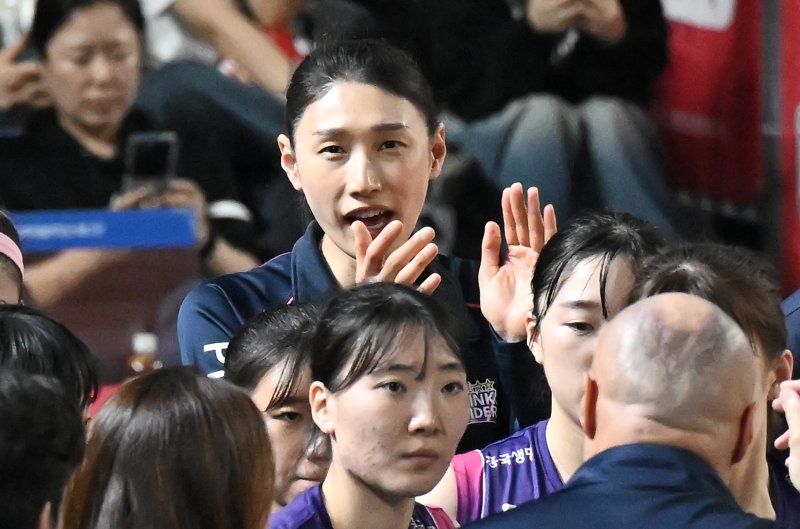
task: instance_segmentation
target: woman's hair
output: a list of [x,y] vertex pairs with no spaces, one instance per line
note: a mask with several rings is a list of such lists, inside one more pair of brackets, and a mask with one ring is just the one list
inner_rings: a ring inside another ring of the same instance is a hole
[[128,21],[133,25],[140,37],[144,34],[144,17],[138,0],[37,0],[35,13],[30,32],[31,43],[41,57],[45,58],[47,46],[53,36],[63,25],[67,23],[75,11],[93,6],[97,4],[106,4],[117,6]]
[[60,381],[79,409],[86,409],[96,397],[98,385],[97,374],[97,362],[87,346],[65,326],[33,308],[16,305],[0,305],[0,368],[13,368],[33,374],[39,374],[53,377]]
[[669,249],[646,260],[640,277],[631,295],[631,301],[667,292],[680,292],[695,295],[716,304],[744,330],[754,348],[770,363],[780,358],[786,346],[787,333],[781,306],[781,294],[774,267],[756,253],[745,248],[713,243],[687,243]]
[[292,394],[303,370],[310,364],[309,342],[319,315],[319,310],[315,305],[306,304],[281,306],[261,313],[251,318],[232,338],[227,349],[224,367],[224,376],[226,380],[252,393],[262,378],[275,367],[283,364],[276,389],[267,408],[279,406]]
[[311,362],[312,378],[323,383],[332,393],[346,389],[363,376],[371,373],[381,365],[385,358],[406,345],[419,332],[423,334],[426,361],[431,342],[440,338],[464,366],[465,360],[461,324],[449,311],[430,296],[420,293],[409,287],[389,282],[378,282],[360,285],[350,290],[342,291],[331,299],[322,313],[311,343],[312,358]]
[[575,217],[552,237],[542,249],[535,267],[532,283],[534,302],[533,314],[539,326],[564,282],[577,264],[588,258],[597,258],[601,261],[600,284],[601,305],[604,317],[608,317],[606,302],[606,284],[611,263],[618,257],[628,259],[636,270],[644,257],[654,254],[666,245],[666,239],[655,226],[646,221],[626,213],[606,212],[589,212]]
[[295,128],[308,106],[324,96],[334,84],[341,82],[352,82],[373,85],[410,102],[424,115],[429,133],[433,134],[438,124],[437,109],[431,87],[417,64],[407,53],[383,41],[366,39],[362,40],[323,42],[303,60],[293,74],[286,93],[285,131],[294,144]]
[[62,510],[62,527],[66,529],[145,528],[172,529],[264,529],[270,509],[273,491],[272,457],[262,416],[245,393],[223,380],[210,379],[187,368],[169,368],[133,379],[125,384],[102,408],[93,424],[83,463],[74,474],[67,489]]
[[[16,228],[6,212],[0,210],[0,234],[5,235],[19,249],[21,255],[21,246],[19,234]],[[23,272],[10,256],[0,251],[0,269],[7,271],[14,279],[21,289],[23,282]]]

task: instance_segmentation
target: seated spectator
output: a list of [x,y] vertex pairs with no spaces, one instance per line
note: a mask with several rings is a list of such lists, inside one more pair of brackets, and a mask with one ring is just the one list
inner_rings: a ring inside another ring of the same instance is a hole
[[33,374],[39,374],[55,378],[61,383],[77,409],[86,415],[89,406],[96,397],[98,389],[96,360],[87,346],[66,327],[33,308],[17,305],[0,305],[0,369],[11,368]]
[[734,465],[743,459],[752,438],[755,409],[763,404],[754,400],[755,377],[760,359],[754,354],[749,340],[738,325],[719,308],[705,300],[682,293],[668,293],[641,300],[622,311],[602,330],[585,385],[581,426],[587,437],[584,449],[586,460],[562,491],[475,524],[474,528],[559,528],[570,527],[614,529],[641,528],[701,529],[774,528],[775,523],[744,512],[726,485]]
[[[580,429],[581,384],[589,366],[598,334],[611,318],[625,306],[634,280],[644,258],[654,254],[665,245],[663,237],[655,227],[646,222],[626,214],[590,213],[573,219],[545,244],[536,263],[531,288],[533,294],[533,313],[528,318],[528,343],[536,361],[542,365],[552,397],[550,418],[528,427],[507,438],[477,450],[456,456],[443,479],[431,493],[420,499],[422,503],[442,508],[461,525],[542,497],[561,489],[583,461],[583,434]],[[540,384],[523,376],[517,381],[520,388],[542,392]]]
[[275,479],[272,512],[282,508],[304,490],[321,482],[327,471],[330,457],[327,440],[322,440],[312,420],[308,396],[311,379],[310,366],[310,341],[318,316],[318,310],[314,305],[292,304],[261,313],[251,319],[234,335],[226,351],[224,379],[247,391],[263,416],[275,461]]
[[[15,176],[0,180],[0,201],[6,209],[17,210],[68,209],[111,207],[117,209],[159,206],[186,207],[195,210],[198,220],[198,248],[202,248],[206,264],[214,273],[246,269],[259,262],[247,251],[252,238],[248,221],[215,216],[215,204],[235,198],[229,183],[222,179],[209,146],[183,142],[177,172],[194,178],[196,182],[180,179],[172,180],[163,194],[153,193],[141,188],[123,191],[124,145],[133,132],[153,129],[145,117],[131,107],[136,95],[140,72],[143,21],[137,0],[39,0],[33,22],[31,40],[41,57],[42,81],[53,99],[53,108],[33,114],[22,137],[0,140],[0,173]],[[83,278],[108,267],[124,257],[120,252],[69,251],[28,267],[27,286],[34,301],[46,307]],[[207,206],[204,191],[211,204]]]
[[782,527],[800,527],[800,494],[785,478],[784,457],[769,448],[776,436],[773,425],[781,423],[775,413],[770,410],[769,402],[778,397],[780,384],[791,377],[793,360],[790,352],[785,348],[786,331],[780,307],[780,287],[775,269],[764,259],[748,249],[715,244],[689,244],[673,248],[646,261],[641,277],[631,296],[632,300],[667,292],[681,292],[697,296],[716,304],[743,329],[760,361],[757,365],[756,397],[758,405],[754,413],[754,438],[742,461],[733,467],[728,485],[745,511],[774,520]]
[[21,302],[24,276],[24,263],[20,243],[19,235],[14,225],[10,219],[4,212],[0,211],[0,303],[7,304],[17,304]]
[[0,527],[18,529],[47,529],[55,527],[64,488],[71,473],[83,458],[85,438],[83,424],[78,408],[55,379],[3,368],[0,371],[0,478]]
[[[646,112],[653,84],[667,64],[667,29],[659,0],[445,0],[397,3],[372,0],[350,0],[373,14],[373,30],[366,36],[382,36],[413,51],[433,86],[438,101],[445,112],[448,141],[476,158],[488,176],[501,188],[521,180],[525,186],[537,186],[565,219],[585,207],[605,207],[646,218],[668,232],[675,231],[674,208],[666,181],[666,168],[657,131]],[[326,24],[324,19],[334,17],[342,0],[320,0],[320,4],[331,4],[330,11],[320,10],[316,32],[321,38],[364,36],[364,24]]]
[[324,528],[357,529],[368,527],[393,528],[452,527],[442,510],[427,508],[415,502],[415,496],[428,492],[441,478],[470,419],[464,350],[461,344],[462,324],[432,298],[405,286],[381,282],[362,285],[334,296],[323,311],[311,343],[312,382],[309,395],[314,421],[331,440],[331,466],[322,484],[308,489],[271,518],[270,529]]
[[437,118],[428,84],[408,55],[380,41],[353,41],[315,49],[298,67],[287,92],[286,134],[278,138],[283,166],[290,182],[307,202],[315,218],[291,251],[247,272],[216,278],[199,285],[184,300],[177,321],[182,361],[208,372],[221,370],[218,354],[250,316],[277,306],[301,302],[323,302],[340,288],[371,281],[391,281],[412,285],[442,301],[459,320],[470,327],[468,374],[474,398],[473,418],[459,450],[475,449],[509,434],[512,420],[511,412],[515,394],[506,391],[505,374],[518,372],[518,360],[529,370],[537,368],[526,353],[524,319],[531,303],[527,286],[537,250],[555,228],[555,214],[550,207],[542,213],[535,188],[526,196],[520,184],[506,190],[502,200],[509,257],[501,261],[501,232],[496,222],[487,224],[481,264],[439,256],[432,228],[415,231],[430,181],[438,178],[446,155],[444,131]]
[[102,408],[93,424],[86,448],[86,458],[69,483],[64,499],[61,522],[64,529],[104,529],[114,527],[135,527],[189,529],[262,529],[266,526],[272,495],[272,457],[261,416],[246,394],[224,381],[210,379],[183,368],[169,368],[130,380]]

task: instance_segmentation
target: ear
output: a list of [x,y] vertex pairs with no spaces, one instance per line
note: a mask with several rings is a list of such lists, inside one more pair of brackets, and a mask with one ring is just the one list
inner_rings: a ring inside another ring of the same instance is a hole
[[284,134],[280,134],[277,140],[278,146],[281,154],[280,159],[281,166],[285,172],[295,190],[302,191],[302,186],[297,167],[296,157],[290,139]]
[[431,157],[431,171],[430,180],[436,179],[441,173],[446,156],[447,150],[445,138],[446,138],[445,128],[443,123],[439,123],[431,139],[430,151]]
[[51,522],[52,518],[52,506],[51,502],[46,502],[41,511],[39,516],[37,528],[40,529],[50,529],[52,526]]
[[311,385],[309,391],[309,400],[311,409],[312,417],[315,423],[322,432],[328,435],[334,435],[335,409],[333,395],[322,382],[314,381]]
[[598,387],[596,382],[588,373],[584,375],[585,390],[582,399],[582,411],[581,424],[583,431],[588,439],[594,439],[597,427],[597,413]]
[[756,403],[752,402],[744,411],[740,419],[739,429],[736,443],[732,457],[731,464],[734,464],[742,460],[746,453],[747,449],[753,440],[754,434],[754,425],[755,409]]
[[525,317],[525,323],[527,335],[527,344],[533,355],[537,363],[542,364],[543,362],[543,353],[541,345],[541,338],[537,328],[537,321],[529,310]]

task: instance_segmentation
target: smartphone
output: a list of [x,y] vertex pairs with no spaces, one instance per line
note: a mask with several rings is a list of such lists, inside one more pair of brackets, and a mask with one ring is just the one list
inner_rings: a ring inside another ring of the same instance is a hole
[[164,132],[150,132],[134,133],[129,136],[126,144],[124,156],[125,172],[123,186],[126,191],[144,186],[150,187],[153,193],[161,193],[165,191],[169,180],[175,177],[178,157],[178,138],[176,133],[171,131]]

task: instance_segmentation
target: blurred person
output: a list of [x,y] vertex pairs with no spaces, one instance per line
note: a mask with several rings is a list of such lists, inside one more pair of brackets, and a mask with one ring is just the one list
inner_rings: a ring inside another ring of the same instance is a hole
[[585,462],[560,492],[475,524],[474,528],[499,528],[536,527],[544,529],[568,527],[622,529],[645,527],[657,529],[774,528],[776,523],[744,512],[727,486],[735,464],[743,458],[753,437],[755,409],[763,404],[753,398],[759,359],[741,328],[719,308],[706,300],[682,293],[667,293],[640,300],[622,311],[602,331],[585,384],[581,425],[586,435]]
[[271,519],[270,529],[313,528],[328,529],[452,527],[446,515],[438,509],[429,509],[415,502],[415,497],[430,490],[441,478],[467,425],[469,412],[464,350],[461,345],[462,324],[432,298],[403,285],[379,282],[362,285],[335,295],[323,310],[311,343],[312,382],[309,396],[314,422],[331,440],[331,466],[322,484],[308,489]]
[[272,496],[272,456],[261,416],[247,395],[225,381],[209,379],[186,368],[166,368],[131,380],[123,385],[101,410],[95,420],[86,447],[86,457],[68,484],[61,513],[61,528],[80,529],[119,527],[146,527],[156,529],[263,529],[267,522]]
[[310,365],[311,353],[309,344],[319,313],[319,308],[308,304],[279,306],[254,316],[235,334],[228,346],[224,366],[224,379],[247,391],[263,416],[275,461],[275,479],[272,512],[283,508],[304,490],[321,482],[327,471],[330,460],[327,440],[322,440],[312,419],[308,396],[311,379]]
[[0,372],[0,482],[0,527],[18,529],[48,529],[55,526],[65,485],[74,468],[79,465],[83,456],[85,439],[83,423],[78,408],[56,379],[31,374],[3,367]]
[[96,397],[98,389],[97,360],[83,341],[72,333],[67,327],[33,308],[19,305],[0,305],[0,369],[15,369],[24,372],[52,377],[60,382],[76,407],[86,416],[89,407]]
[[381,41],[352,41],[317,48],[298,66],[287,92],[286,132],[278,140],[283,168],[293,187],[302,194],[314,218],[291,251],[247,272],[220,277],[199,285],[185,299],[177,319],[182,361],[208,372],[218,371],[229,339],[251,315],[286,303],[323,302],[341,288],[372,281],[390,281],[412,285],[442,301],[469,329],[468,391],[472,402],[470,424],[459,450],[474,449],[509,434],[516,396],[505,388],[507,375],[538,370],[527,352],[523,319],[531,304],[528,284],[537,250],[557,227],[553,208],[540,209],[538,192],[516,184],[503,193],[504,231],[509,250],[501,261],[501,230],[496,222],[486,224],[480,264],[439,256],[432,228],[415,230],[430,182],[438,177],[446,156],[445,129],[438,121],[429,85],[409,55]]
[[[666,246],[664,237],[653,225],[627,214],[611,213],[587,213],[571,220],[543,246],[535,266],[531,288],[533,295],[533,312],[527,316],[528,344],[536,361],[543,366],[547,384],[552,394],[550,418],[523,429],[507,438],[484,447],[455,457],[442,480],[433,491],[419,499],[422,503],[443,508],[453,520],[462,525],[554,493],[563,487],[583,461],[584,436],[580,426],[582,382],[591,363],[599,333],[625,305],[643,260]],[[541,392],[536,381],[520,377],[519,386]]]
[[12,221],[5,212],[0,211],[0,304],[17,304],[21,303],[24,275],[24,262],[18,233]]

